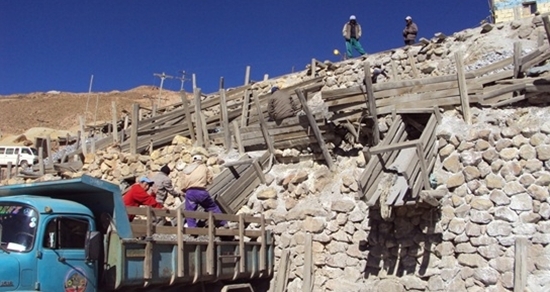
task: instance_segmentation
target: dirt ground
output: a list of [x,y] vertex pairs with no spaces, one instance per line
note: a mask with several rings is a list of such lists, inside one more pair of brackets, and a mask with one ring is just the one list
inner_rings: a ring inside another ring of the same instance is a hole
[[[104,121],[110,121],[112,117],[111,109],[113,100],[116,104],[117,114],[120,119],[124,111],[131,112],[133,103],[138,103],[145,108],[152,108],[153,103],[158,101],[159,93],[159,88],[154,86],[141,86],[127,91],[113,91],[105,93],[92,92],[91,94],[85,93],[53,92],[43,93],[39,92],[26,94],[0,95],[0,144],[17,144],[14,140],[22,134],[26,134],[28,140],[34,141],[35,136],[41,136],[50,133],[54,136],[58,134],[66,136],[67,131],[74,136],[79,128],[79,116],[86,115],[86,125],[89,125],[100,124]],[[160,107],[181,101],[180,93],[163,89]]]

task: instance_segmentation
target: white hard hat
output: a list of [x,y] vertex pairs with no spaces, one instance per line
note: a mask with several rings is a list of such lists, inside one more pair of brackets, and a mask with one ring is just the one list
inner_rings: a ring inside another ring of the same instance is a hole
[[355,15],[351,15],[350,18],[350,20],[356,20],[356,16]]
[[412,20],[412,17],[410,16],[406,16],[406,18],[404,19],[408,20]]

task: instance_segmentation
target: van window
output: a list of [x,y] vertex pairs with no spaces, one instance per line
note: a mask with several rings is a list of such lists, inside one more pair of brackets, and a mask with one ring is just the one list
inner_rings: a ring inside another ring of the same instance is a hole
[[15,148],[14,154],[19,154],[19,152],[20,148]]
[[22,148],[21,151],[22,154],[26,154],[31,155],[31,150],[30,152],[29,148]]
[[6,149],[2,147],[1,149],[0,147],[0,154],[5,154],[5,151]]
[[10,155],[14,154],[14,148],[8,148],[7,147],[6,152],[5,154]]
[[38,156],[38,150],[35,148],[30,148],[33,155]]

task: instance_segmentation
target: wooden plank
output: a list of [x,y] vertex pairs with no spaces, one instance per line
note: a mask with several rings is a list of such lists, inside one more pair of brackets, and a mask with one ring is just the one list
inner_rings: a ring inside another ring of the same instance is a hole
[[329,169],[334,170],[334,165],[331,157],[325,144],[325,142],[313,115],[312,114],[307,104],[306,97],[301,89],[296,89],[296,94],[297,94],[302,105],[302,108],[306,114],[309,121],[310,126],[312,129],[317,139],[317,141],[321,149],[324,156]]
[[381,154],[381,153],[409,148],[415,147],[419,144],[418,140],[411,140],[413,141],[409,141],[398,143],[394,143],[387,145],[383,145],[375,147],[369,149],[370,154],[373,155]]
[[112,119],[112,131],[113,143],[117,143],[118,141],[118,124],[116,104],[116,101],[112,101],[111,105]]
[[139,104],[135,103],[134,102],[132,112],[130,138],[129,140],[130,154],[137,154],[137,147],[139,120]]
[[220,98],[221,118],[220,123],[222,124],[224,141],[224,146],[226,150],[226,153],[230,151],[231,147],[231,133],[229,125],[229,120],[227,108],[227,104],[225,90],[226,89],[220,88]]
[[177,219],[177,242],[178,240],[177,247],[177,277],[181,278],[185,276],[186,257],[184,256],[184,252],[185,246],[183,234],[184,222],[184,218],[182,212],[184,208],[178,208]]
[[238,234],[239,240],[239,253],[238,253],[240,257],[239,260],[239,273],[244,273],[246,270],[246,254],[244,240],[245,223],[242,214],[240,214],[239,217],[238,225],[238,229],[239,235]]
[[513,64],[514,68],[513,71],[514,73],[513,74],[514,78],[518,78],[520,77],[519,75],[521,71],[521,65],[522,67],[521,59],[522,49],[521,42],[514,42],[514,47]]
[[253,95],[254,102],[256,106],[258,116],[260,121],[260,125],[264,139],[270,153],[274,155],[275,155],[275,149],[273,145],[273,141],[271,137],[268,132],[266,122],[262,113],[259,99],[256,92],[254,90]]
[[542,15],[542,20],[544,25],[545,33],[546,31],[547,40],[549,43],[550,46],[550,22],[549,17],[548,15],[544,15],[543,17]]
[[[505,70],[503,71],[494,73],[484,76],[475,79],[475,81],[484,86],[490,84],[499,80],[508,79],[513,77],[513,70]],[[470,83],[468,87],[470,90]]]
[[233,133],[238,147],[239,155],[243,155],[245,151],[244,152],[244,147],[242,141],[240,131],[238,122],[236,120],[232,122],[233,126]]
[[198,146],[203,147],[205,146],[204,137],[203,126],[201,120],[201,92],[200,88],[194,88],[194,100],[195,116],[196,138],[197,138],[196,142]]
[[208,130],[205,118],[205,115],[201,112],[199,116],[200,118],[200,122],[202,126],[203,135],[204,139],[204,147],[208,148],[210,145],[211,144],[210,141]]
[[214,229],[216,224],[213,215],[212,211],[208,212],[208,243],[206,251],[206,273],[209,275],[214,275],[215,269],[215,250],[214,233]]
[[397,71],[397,67],[394,60],[392,60],[390,61],[392,78],[394,81],[398,81],[399,80],[399,76]]
[[364,79],[366,87],[366,92],[367,106],[369,113],[371,119],[373,124],[372,132],[373,138],[373,144],[377,146],[380,142],[380,133],[377,116],[377,111],[372,81],[370,74],[370,64],[367,60],[364,64],[364,75],[365,75]]
[[249,106],[250,100],[250,90],[246,90],[244,94],[244,97],[242,106],[241,111],[242,109],[241,117],[241,121],[240,126],[242,127],[246,127],[248,124],[249,110],[250,104]]
[[304,258],[303,273],[303,277],[302,292],[313,292],[313,263],[312,240],[312,235],[307,232],[304,245]]
[[252,164],[260,181],[262,184],[266,184],[266,179],[264,174],[263,171],[262,167],[260,165],[257,160],[254,160],[253,164]]
[[497,102],[491,105],[492,108],[496,108],[511,104],[517,102],[527,99],[525,94],[522,95],[520,95],[510,98]]
[[275,288],[274,292],[283,292],[287,291],[288,276],[290,269],[290,253],[289,249],[283,249],[280,259],[279,263],[279,267],[277,270],[276,278],[275,283]]
[[196,139],[190,110],[189,105],[189,101],[188,101],[186,92],[183,89],[180,94],[181,94],[181,98],[184,111],[185,121],[186,125],[187,123],[187,128],[189,129],[190,135],[191,140],[194,141]]
[[462,113],[465,121],[468,125],[472,125],[472,121],[470,109],[470,103],[466,81],[464,73],[463,57],[463,53],[460,51],[455,53],[455,58],[459,88],[461,104]]
[[[153,279],[153,241],[147,241],[145,248],[145,256],[143,265],[143,271],[144,269],[143,275],[146,282],[146,287],[150,284],[148,280]],[[153,231],[152,229],[153,225],[153,216],[152,209],[149,205],[146,208],[147,215],[146,220],[146,235],[148,239],[152,239]]]
[[466,74],[466,77],[469,78],[480,77],[490,72],[498,70],[513,64],[513,57],[508,57],[508,58],[498,61],[489,65],[476,70],[470,72],[473,77],[467,76],[470,74]]
[[514,292],[522,292],[526,290],[527,284],[527,280],[529,272],[527,268],[527,259],[528,255],[527,250],[527,246],[528,242],[526,238],[518,237],[515,242],[514,261]]
[[526,84],[511,84],[513,85],[495,86],[491,88],[496,88],[483,94],[481,99],[483,100],[487,100],[504,94],[512,92],[517,91],[525,90],[526,86]]

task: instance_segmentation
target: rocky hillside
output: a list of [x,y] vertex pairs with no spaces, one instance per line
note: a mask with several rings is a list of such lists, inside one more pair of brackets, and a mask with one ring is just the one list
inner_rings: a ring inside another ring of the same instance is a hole
[[[257,189],[240,212],[257,215],[262,214],[273,222],[270,228],[275,233],[277,273],[282,272],[277,266],[281,257],[288,252],[290,261],[287,280],[287,291],[302,291],[304,281],[306,237],[312,236],[313,270],[313,291],[514,291],[514,285],[522,280],[529,291],[550,291],[550,193],[550,133],[548,95],[542,95],[534,106],[528,102],[502,109],[472,108],[472,125],[464,124],[460,112],[454,108],[445,108],[437,132],[438,158],[431,177],[434,186],[448,190],[437,209],[423,204],[394,208],[389,217],[380,215],[380,208],[368,208],[358,189],[357,181],[367,162],[361,151],[354,155],[335,155],[336,169],[332,172],[324,165],[309,160],[294,164],[277,164],[270,169],[265,184]],[[323,79],[323,91],[354,86],[364,78],[362,63],[365,59],[386,68],[390,79],[397,75],[403,80],[455,73],[453,54],[458,51],[464,52],[467,71],[482,67],[513,55],[513,43],[520,40],[524,55],[548,42],[538,18],[468,29],[448,37],[437,35],[425,45],[400,48],[378,54],[337,63],[325,62],[325,68],[317,72]],[[234,160],[239,156],[235,149],[226,154],[219,146],[206,149],[194,147],[189,139],[177,136],[171,145],[155,151],[150,155],[130,155],[113,148],[87,155],[82,171],[64,175],[76,177],[85,173],[118,183],[121,177],[155,171],[165,164],[181,171],[195,152],[208,156],[208,164],[216,174],[220,172],[222,162]],[[307,78],[306,71],[253,85],[265,92],[274,84],[289,86]],[[516,266],[520,263],[526,266],[525,279],[514,279]],[[381,132],[391,124],[390,116],[379,118]],[[287,156],[299,156],[300,150],[279,149]],[[322,108],[323,101],[317,95],[311,102]],[[166,205],[175,207],[182,203],[172,198]],[[59,179],[58,175],[47,175],[43,180]],[[2,183],[23,182],[19,177]],[[176,171],[171,174],[177,185],[179,179]],[[416,66],[412,68],[409,56],[413,56]],[[354,147],[363,149],[359,141]],[[526,250],[522,257],[519,249]]]

